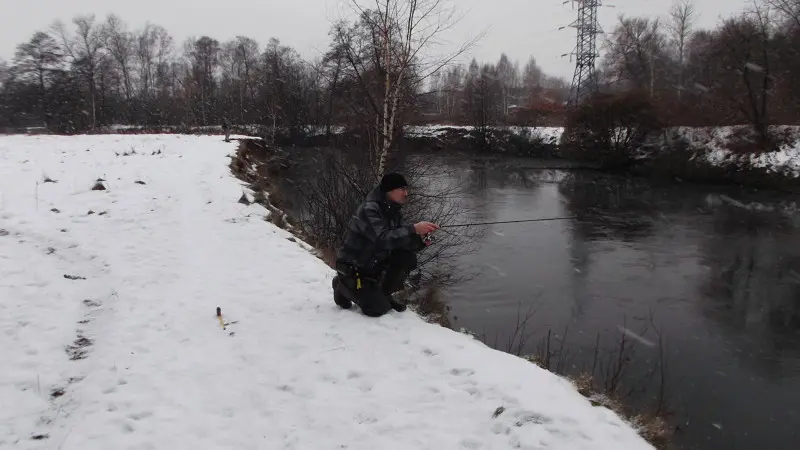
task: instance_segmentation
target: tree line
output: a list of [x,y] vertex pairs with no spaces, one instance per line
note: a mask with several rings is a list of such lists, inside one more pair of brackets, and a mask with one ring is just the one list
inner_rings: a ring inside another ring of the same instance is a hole
[[[58,22],[18,46],[13,61],[0,62],[0,128],[41,127],[58,132],[82,132],[113,124],[149,126],[209,126],[227,122],[260,125],[274,131],[302,132],[308,125],[366,127],[375,152],[391,147],[402,123],[433,122],[485,126],[498,124],[561,125],[569,87],[567,80],[546,75],[533,57],[522,68],[503,54],[497,63],[452,64],[474,44],[472,40],[448,54],[427,58],[430,39],[452,24],[437,0],[393,0],[365,10],[354,0],[355,20],[338,22],[331,27],[329,47],[322,56],[309,61],[275,38],[264,46],[243,35],[225,43],[204,35],[178,44],[165,28],[149,23],[134,31],[115,14],[100,22],[92,15],[76,17],[69,25]],[[800,78],[792,75],[800,72],[800,0],[755,0],[749,8],[711,30],[695,29],[696,13],[689,0],[678,0],[666,20],[644,17],[621,17],[605,38],[597,75],[601,90],[608,92],[639,90],[658,106],[669,123],[688,125],[795,123],[800,117]]]
[[28,42],[18,45],[13,62],[4,65],[0,74],[0,125],[12,127],[37,126],[60,132],[86,131],[113,124],[153,126],[177,125],[198,126],[219,125],[224,118],[230,122],[245,123],[279,122],[283,125],[314,123],[316,118],[310,116],[320,110],[314,107],[323,101],[320,68],[305,63],[294,50],[273,39],[263,49],[252,39],[242,36],[224,44],[210,37],[190,38],[180,48],[165,28],[149,23],[134,32],[117,16],[111,14],[102,23],[90,15],[76,17],[69,27],[57,21],[48,31],[36,31]]
[[[69,25],[57,21],[48,30],[34,32],[29,40],[18,45],[13,60],[0,63],[0,127],[40,127],[59,132],[83,132],[114,124],[150,126],[218,126],[223,120],[239,124],[258,124],[276,129],[301,131],[307,125],[343,125],[373,124],[376,115],[381,116],[381,136],[391,136],[393,128],[430,107],[456,117],[456,92],[469,85],[479,71],[503,82],[497,87],[507,94],[504,111],[508,111],[518,75],[504,54],[497,69],[477,68],[476,62],[466,71],[449,64],[473,43],[437,59],[424,59],[419,41],[440,31],[428,29],[430,7],[440,9],[438,3],[392,1],[387,9],[359,10],[355,20],[338,22],[331,28],[329,49],[313,61],[304,59],[293,49],[272,38],[264,47],[252,38],[241,36],[225,43],[208,36],[190,38],[180,44],[161,26],[149,23],[134,31],[116,14],[99,21],[94,15],[77,16]],[[524,78],[530,84],[549,79],[531,59]],[[417,11],[398,11],[406,3],[414,3]]]
[[797,75],[800,71],[800,0],[754,0],[739,14],[725,19],[714,29],[707,30],[695,28],[697,14],[691,0],[677,0],[666,19],[621,16],[604,43],[604,57],[597,70],[602,90],[613,92],[637,90],[660,108],[666,123],[678,125],[717,125],[746,124],[761,128],[774,124],[794,124],[800,120],[800,86]]

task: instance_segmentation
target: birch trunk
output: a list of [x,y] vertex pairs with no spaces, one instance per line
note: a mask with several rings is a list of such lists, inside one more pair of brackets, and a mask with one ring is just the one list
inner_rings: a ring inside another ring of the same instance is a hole
[[386,103],[391,102],[391,107],[389,108],[388,123],[388,128],[385,133],[384,138],[384,144],[379,166],[379,172],[381,176],[384,174],[386,163],[388,159],[388,155],[393,142],[393,130],[396,117],[396,113],[398,109],[399,93],[399,89],[402,84],[403,73],[401,72],[395,85],[391,95],[387,99]]
[[378,141],[379,153],[378,176],[381,177],[384,175],[387,156],[389,150],[391,134],[389,128],[390,103],[391,101],[391,85],[390,74],[387,68],[385,80],[385,88],[382,123],[382,131]]

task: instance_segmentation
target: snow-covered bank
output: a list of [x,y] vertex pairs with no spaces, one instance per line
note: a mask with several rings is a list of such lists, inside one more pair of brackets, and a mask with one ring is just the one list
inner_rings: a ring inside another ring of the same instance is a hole
[[[489,128],[492,130],[503,131],[522,138],[531,142],[547,144],[548,145],[558,145],[560,139],[564,129],[560,127],[533,127],[511,126],[497,126]],[[466,134],[475,129],[471,126],[429,125],[423,125],[421,126],[409,126],[405,127],[404,131],[408,137],[419,138],[441,138],[453,132],[458,132]]]
[[[377,320],[337,308],[330,297],[331,270],[292,240],[288,233],[264,221],[262,206],[237,204],[243,188],[229,173],[226,159],[236,146],[217,137],[167,135],[0,137],[0,254],[0,333],[5,364],[0,372],[0,448],[120,449],[125,448],[262,448],[439,449],[474,448],[637,449],[652,448],[614,413],[591,405],[568,382],[521,359],[491,349],[465,335],[432,325],[409,313],[393,313]],[[214,313],[220,305],[225,320],[236,321],[223,330]],[[100,177],[106,190],[90,190]]]
[[740,151],[736,152],[736,147],[742,147],[742,136],[747,134],[747,127],[741,126],[732,126],[728,127],[700,127],[696,128],[684,127],[675,128],[668,130],[668,143],[680,139],[687,143],[694,158],[698,158],[715,167],[731,166],[735,168],[752,169],[760,169],[790,178],[800,178],[800,126],[787,126],[773,127],[773,132],[784,139],[777,150],[772,152],[744,154]]
[[[742,140],[747,133],[747,126],[728,126],[726,127],[675,127],[666,129],[664,133],[653,136],[647,147],[651,150],[656,147],[658,154],[648,151],[640,152],[640,157],[646,159],[675,153],[677,149],[685,150],[678,155],[684,158],[685,162],[717,168],[724,168],[740,170],[759,170],[789,178],[800,178],[800,126],[773,126],[773,133],[784,140],[776,151],[763,153],[745,153],[740,149],[748,144]],[[510,134],[532,144],[540,144],[552,146],[559,146],[565,128],[558,127],[535,127],[497,126],[489,129]],[[468,126],[427,125],[406,127],[405,132],[408,137],[441,140],[457,135],[464,139],[472,139],[470,132],[475,128]],[[624,141],[626,135],[625,130],[620,130],[613,135]]]

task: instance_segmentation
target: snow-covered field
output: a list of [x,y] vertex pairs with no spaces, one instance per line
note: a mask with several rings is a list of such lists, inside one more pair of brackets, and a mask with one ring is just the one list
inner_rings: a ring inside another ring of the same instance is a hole
[[[283,231],[263,220],[263,207],[237,204],[243,188],[226,167],[236,144],[214,137],[167,135],[102,135],[67,137],[0,137],[0,336],[3,360],[0,372],[0,448],[29,449],[450,449],[651,449],[625,422],[607,409],[592,406],[568,382],[521,359],[488,348],[466,335],[428,324],[410,311],[371,320],[356,312],[337,309],[331,298],[331,271]],[[223,331],[214,311],[218,305],[229,324]],[[98,177],[108,190],[91,190]],[[57,183],[42,183],[46,175]]]

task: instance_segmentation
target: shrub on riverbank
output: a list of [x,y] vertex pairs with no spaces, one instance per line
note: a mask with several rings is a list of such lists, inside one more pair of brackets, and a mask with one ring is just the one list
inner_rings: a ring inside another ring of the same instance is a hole
[[645,95],[638,92],[627,92],[616,94],[603,94],[590,99],[568,115],[564,133],[561,140],[560,155],[567,159],[599,163],[603,169],[612,169],[627,168],[635,162],[638,153],[648,139],[661,131],[662,125],[655,108]]
[[[357,157],[346,150],[309,149],[301,154],[267,146],[257,139],[244,139],[230,162],[230,169],[236,177],[247,183],[253,197],[271,213],[267,219],[294,234],[314,248],[314,253],[330,267],[334,267],[336,250],[340,245],[347,225],[353,212],[374,185],[368,168],[360,166]],[[410,278],[413,288],[408,297],[408,304],[427,320],[449,328],[450,324],[446,305],[439,294],[439,287],[459,281],[458,277],[429,270],[430,266],[447,269],[447,260],[473,249],[472,242],[480,236],[481,231],[465,228],[438,237],[436,249],[419,254],[419,267]],[[428,219],[438,223],[448,223],[468,212],[463,206],[458,206],[457,201],[461,197],[460,186],[431,183],[434,173],[442,174],[438,169],[423,162],[405,165],[403,172],[420,193],[405,208],[405,215],[411,223],[423,211]]]

